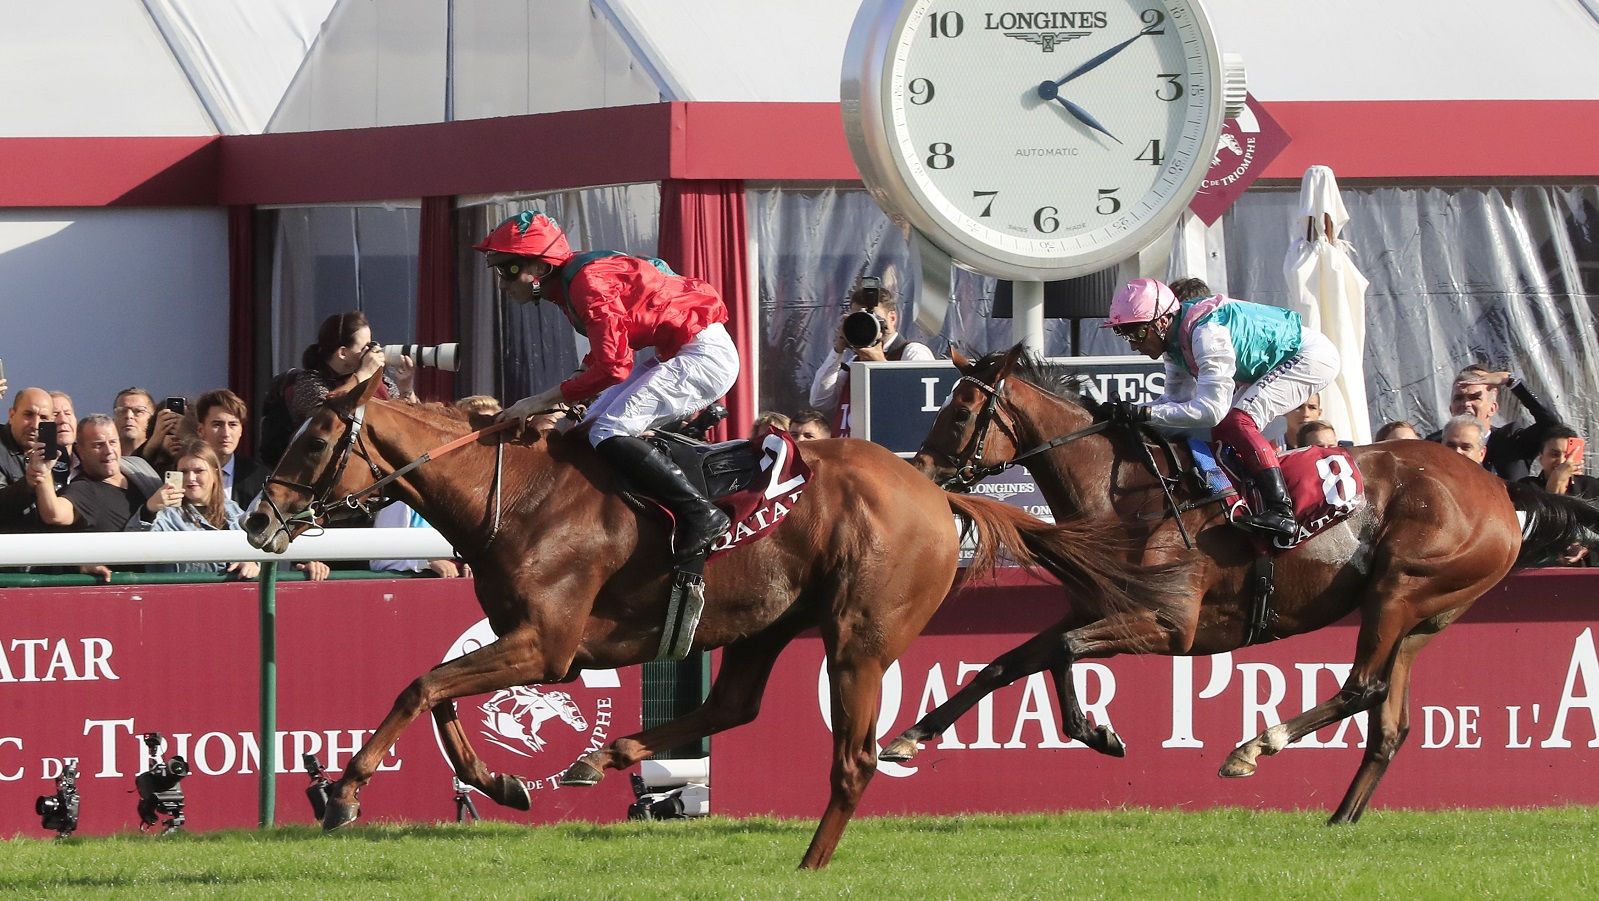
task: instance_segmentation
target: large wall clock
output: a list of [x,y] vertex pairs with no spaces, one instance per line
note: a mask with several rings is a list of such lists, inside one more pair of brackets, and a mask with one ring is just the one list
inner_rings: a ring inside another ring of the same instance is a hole
[[1161,237],[1190,203],[1214,154],[1228,101],[1243,105],[1243,65],[1224,61],[1203,8],[1192,0],[1101,0],[1079,5],[1022,4],[993,0],[866,0],[855,20],[846,49],[841,88],[846,135],[864,182],[887,213],[949,254],[956,263],[984,274],[1033,281],[1061,280],[1095,271],[1128,258]]

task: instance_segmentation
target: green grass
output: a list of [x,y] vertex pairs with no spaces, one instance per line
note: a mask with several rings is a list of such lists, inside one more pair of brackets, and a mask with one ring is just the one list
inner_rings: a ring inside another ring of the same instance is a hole
[[193,894],[256,898],[389,897],[643,898],[948,897],[1330,898],[1595,897],[1599,892],[1594,842],[1599,838],[1599,807],[1529,811],[1371,812],[1355,827],[1327,828],[1321,812],[1263,813],[1227,809],[1188,813],[1140,810],[1052,815],[860,819],[851,825],[829,870],[795,871],[815,824],[794,820],[706,820],[608,825],[361,826],[329,837],[310,826],[155,838],[138,835],[53,841],[20,837],[0,844],[0,897],[139,897]]

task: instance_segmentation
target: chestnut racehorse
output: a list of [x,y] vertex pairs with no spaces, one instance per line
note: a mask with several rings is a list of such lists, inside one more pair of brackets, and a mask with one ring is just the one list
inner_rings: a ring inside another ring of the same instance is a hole
[[[1122,756],[1122,743],[1106,726],[1091,731],[1069,692],[1072,661],[1130,653],[1202,656],[1247,645],[1251,618],[1250,570],[1257,555],[1251,536],[1226,523],[1220,504],[1202,505],[1181,514],[1195,547],[1187,549],[1160,483],[1146,466],[1145,433],[1096,421],[1097,404],[1071,390],[1056,392],[1038,362],[1016,348],[974,361],[953,353],[961,378],[912,463],[946,487],[992,474],[1019,457],[1057,517],[1101,522],[1103,534],[1127,541],[1129,566],[1185,566],[1184,586],[1175,603],[1149,600],[1134,611],[1105,611],[1076,598],[1065,620],[1004,656],[882,750],[883,760],[907,760],[986,694],[1021,677],[1049,668],[1062,692],[1065,731],[1103,753]],[[1260,758],[1338,720],[1368,710],[1369,731],[1364,758],[1331,823],[1357,821],[1409,729],[1409,687],[1416,653],[1510,571],[1599,532],[1599,510],[1581,501],[1503,482],[1480,465],[1434,442],[1401,439],[1352,450],[1365,482],[1365,502],[1351,517],[1278,558],[1266,640],[1312,631],[1359,611],[1360,624],[1353,668],[1336,695],[1238,746],[1222,764],[1220,776],[1243,777],[1254,774]],[[1201,499],[1185,479],[1175,490],[1177,503]],[[1529,535],[1524,540],[1517,509],[1530,513]]]
[[[959,538],[951,512],[967,519],[979,534],[977,570],[992,564],[998,552],[1049,570],[1077,592],[1126,605],[1124,561],[1087,531],[1069,523],[1056,528],[1003,504],[946,493],[889,451],[864,441],[828,440],[799,445],[812,477],[791,512],[769,535],[711,562],[706,571],[705,606],[691,650],[724,648],[720,669],[705,704],[679,719],[614,741],[580,759],[562,777],[563,784],[594,784],[604,773],[753,719],[775,658],[800,631],[819,626],[830,684],[833,737],[830,799],[801,866],[824,867],[876,767],[876,725],[881,675],[912,641],[956,582]],[[445,460],[418,465],[384,488],[384,494],[407,502],[452,543],[474,572],[476,595],[498,640],[423,674],[399,695],[391,711],[330,790],[324,828],[343,826],[357,817],[359,792],[406,726],[431,709],[458,777],[500,804],[528,810],[531,797],[519,777],[491,773],[471,748],[452,699],[516,686],[573,680],[581,670],[644,663],[656,655],[667,616],[670,560],[663,522],[626,504],[612,472],[593,454],[585,435],[548,434],[528,444],[465,443]],[[244,528],[252,545],[277,552],[326,513],[349,508],[345,499],[471,431],[453,410],[373,400],[374,380],[326,401],[292,440]],[[497,450],[503,451],[502,520],[498,522],[493,491]]]

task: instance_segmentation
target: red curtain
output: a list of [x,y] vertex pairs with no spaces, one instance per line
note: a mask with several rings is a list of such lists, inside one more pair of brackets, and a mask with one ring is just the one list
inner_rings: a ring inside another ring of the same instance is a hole
[[[456,251],[453,226],[453,198],[448,195],[422,198],[418,255],[418,278],[417,343],[432,345],[456,340],[455,311],[456,280],[455,273]],[[434,368],[423,367],[418,370],[416,389],[422,400],[448,402],[455,399],[454,373]]]
[[[254,287],[253,206],[229,206],[228,211],[229,298],[228,387],[250,404],[254,404],[255,392],[254,314],[255,308]],[[253,451],[254,430],[246,426],[242,440],[243,449],[247,454]]]
[[717,438],[745,437],[757,411],[753,387],[755,371],[749,354],[755,346],[755,325],[748,314],[746,217],[743,181],[735,180],[673,180],[663,181],[661,202],[659,255],[678,272],[700,278],[719,289],[727,305],[729,314],[728,330],[742,357],[740,377],[725,401],[730,413]]

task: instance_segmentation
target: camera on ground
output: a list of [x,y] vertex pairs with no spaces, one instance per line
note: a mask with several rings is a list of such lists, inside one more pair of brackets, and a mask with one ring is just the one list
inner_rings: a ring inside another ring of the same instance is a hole
[[161,832],[167,834],[181,828],[185,821],[185,797],[179,783],[192,772],[185,758],[176,754],[164,762],[160,759],[159,750],[164,738],[158,733],[152,732],[143,736],[150,762],[147,771],[136,775],[135,782],[139,798],[137,810],[141,821],[140,831],[148,831],[165,817]]
[[37,797],[35,805],[36,813],[40,816],[43,828],[56,832],[58,838],[68,838],[77,828],[79,823],[80,797],[76,785],[79,774],[75,760],[68,759],[65,764],[62,774],[55,779],[55,794]]
[[384,345],[382,349],[387,357],[391,358],[391,362],[397,361],[400,356],[410,356],[417,365],[452,372],[458,371],[460,361],[458,342],[430,346],[414,344],[404,344]]

